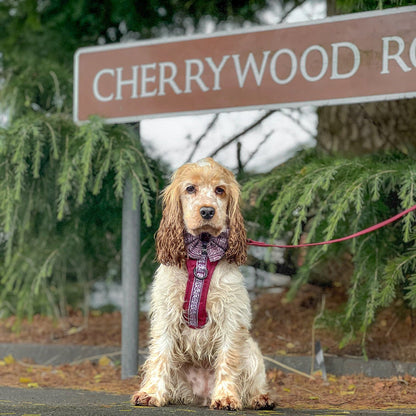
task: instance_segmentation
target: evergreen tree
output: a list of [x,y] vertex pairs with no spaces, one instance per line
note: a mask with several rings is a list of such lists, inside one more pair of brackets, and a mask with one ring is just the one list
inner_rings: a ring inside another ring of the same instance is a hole
[[[273,238],[285,238],[296,244],[302,237],[308,242],[324,241],[352,234],[384,220],[415,204],[416,150],[415,99],[369,104],[318,108],[317,148],[312,151],[301,151],[286,163],[251,181],[246,185],[245,192],[250,201],[256,200],[256,207],[269,207],[269,213],[256,217],[260,224],[270,232]],[[298,288],[306,282],[316,282],[330,286],[340,281],[341,275],[332,276],[330,271],[334,264],[341,263],[339,270],[345,269],[347,281],[348,301],[340,313],[335,316],[326,315],[327,322],[336,323],[336,327],[344,330],[343,345],[360,333],[364,352],[366,335],[379,310],[400,299],[407,308],[416,308],[416,235],[414,231],[415,213],[410,213],[402,220],[370,234],[345,242],[333,245],[307,248],[304,262],[294,277],[289,295],[294,296]],[[357,11],[396,6],[396,2],[363,1],[359,3],[346,1],[328,1],[328,10]],[[252,212],[253,220],[257,215]]]
[[[111,278],[119,275],[121,212],[121,199],[126,178],[131,177],[135,196],[140,198],[144,222],[148,227],[157,209],[155,196],[163,181],[163,168],[148,157],[137,138],[134,126],[108,126],[96,118],[79,128],[72,121],[72,66],[74,52],[78,47],[171,34],[181,34],[202,28],[209,15],[215,24],[230,20],[235,24],[256,19],[256,13],[266,5],[266,0],[247,1],[239,0],[199,0],[191,2],[178,2],[174,0],[153,1],[77,0],[5,0],[0,3],[0,78],[1,82],[0,103],[4,122],[0,134],[0,313],[32,314],[36,312],[65,314],[73,292],[81,286],[87,294],[92,283],[97,279]],[[149,277],[152,271],[152,253],[148,252],[142,258],[142,276]],[[150,228],[142,237],[145,248],[153,247],[154,228]]]

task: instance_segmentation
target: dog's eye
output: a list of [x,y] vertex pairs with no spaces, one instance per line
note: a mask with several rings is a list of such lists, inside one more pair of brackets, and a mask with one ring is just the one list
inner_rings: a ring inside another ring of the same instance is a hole
[[196,190],[195,186],[191,185],[190,185],[186,187],[186,191],[188,194],[192,194],[196,192]]
[[215,192],[218,195],[223,195],[225,192],[224,188],[220,187],[216,187]]

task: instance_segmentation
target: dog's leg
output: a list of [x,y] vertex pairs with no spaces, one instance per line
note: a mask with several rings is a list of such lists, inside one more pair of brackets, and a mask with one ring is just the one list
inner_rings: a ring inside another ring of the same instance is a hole
[[171,391],[174,384],[174,378],[177,372],[172,366],[173,361],[169,346],[169,336],[166,334],[156,338],[152,339],[152,343],[150,347],[150,355],[144,365],[144,377],[139,390],[133,394],[131,401],[134,405],[149,406],[165,406],[171,401],[172,397]]
[[275,404],[268,393],[264,361],[257,344],[251,337],[249,337],[243,350],[244,351],[243,366],[243,373],[241,379],[243,381],[242,392],[244,406],[252,408],[256,410],[263,409],[269,410],[274,408]]
[[244,341],[236,333],[230,336],[232,337],[223,343],[223,347],[219,349],[216,365],[215,378],[215,385],[211,401],[211,408],[215,409],[234,410],[241,410],[243,406],[238,385],[238,378],[241,372],[241,360],[240,349]]
[[169,398],[164,374],[169,372],[166,358],[159,357],[159,359],[149,358],[145,365],[145,375],[139,391],[134,393],[131,400],[134,405],[149,406],[163,406],[169,403]]

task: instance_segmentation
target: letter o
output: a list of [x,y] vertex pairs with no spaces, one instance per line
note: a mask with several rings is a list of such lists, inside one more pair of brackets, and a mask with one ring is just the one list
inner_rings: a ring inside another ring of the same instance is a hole
[[[328,56],[324,48],[318,45],[312,45],[304,51],[301,57],[300,64],[300,70],[303,76],[307,81],[314,82],[320,80],[325,74],[328,68]],[[306,70],[306,61],[308,56],[310,52],[314,51],[314,50],[318,51],[322,57],[322,68],[318,75],[314,76],[309,75]]]
[[[292,81],[296,73],[297,69],[297,60],[296,56],[292,50],[284,48],[277,51],[273,56],[270,63],[270,70],[271,76],[274,82],[282,85],[287,84]],[[291,59],[292,67],[291,71],[289,75],[286,79],[281,79],[277,76],[276,71],[276,62],[280,55],[285,54],[289,55],[290,59]]]

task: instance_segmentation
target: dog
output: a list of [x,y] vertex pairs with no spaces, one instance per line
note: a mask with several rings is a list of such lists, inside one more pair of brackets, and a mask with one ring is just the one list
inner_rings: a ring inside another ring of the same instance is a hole
[[238,266],[246,262],[247,241],[243,218],[240,211],[240,190],[234,174],[209,157],[198,162],[183,165],[173,175],[170,183],[163,192],[163,215],[156,237],[157,260],[160,264],[153,281],[150,313],[150,335],[149,356],[144,365],[144,376],[139,390],[132,397],[132,404],[142,406],[164,406],[170,404],[189,404],[209,406],[213,409],[238,410],[245,408],[260,409],[273,409],[275,405],[268,392],[263,358],[257,344],[250,335],[251,317],[250,301]]

